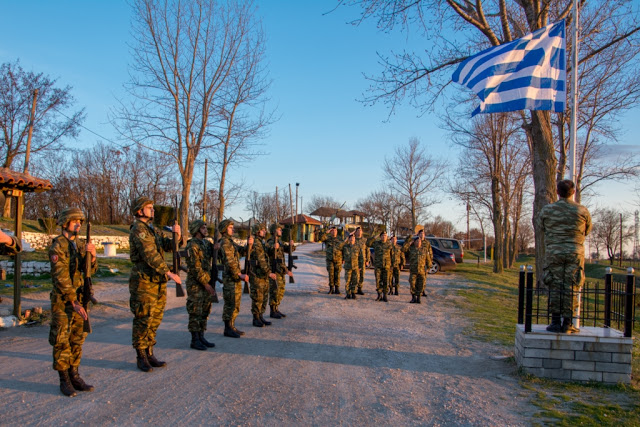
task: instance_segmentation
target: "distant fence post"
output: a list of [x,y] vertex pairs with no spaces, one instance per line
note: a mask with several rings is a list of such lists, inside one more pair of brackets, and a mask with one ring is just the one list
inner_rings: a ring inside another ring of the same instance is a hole
[[605,269],[605,285],[604,308],[604,326],[610,329],[611,323],[611,305],[612,299],[611,295],[612,291],[612,270],[610,266]]
[[526,283],[526,297],[525,320],[525,333],[531,332],[532,328],[532,316],[533,294],[533,266],[529,265],[527,266]]
[[524,324],[524,308],[525,286],[525,282],[526,268],[524,264],[520,266],[519,278],[518,301],[518,319],[517,324]]
[[633,324],[634,318],[633,319],[634,305],[634,295],[635,279],[634,270],[631,266],[627,270],[627,276],[625,297],[625,308],[624,317],[625,315],[624,324],[624,337],[632,337]]

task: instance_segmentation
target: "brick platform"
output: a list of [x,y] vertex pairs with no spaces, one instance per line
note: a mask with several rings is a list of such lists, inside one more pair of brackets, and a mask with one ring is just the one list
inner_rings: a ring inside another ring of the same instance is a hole
[[631,367],[633,339],[624,337],[622,332],[612,329],[589,327],[581,327],[579,334],[558,334],[546,332],[546,325],[532,325],[532,332],[524,334],[524,325],[518,324],[516,329],[515,346],[515,357],[518,366],[523,368],[527,373],[540,377],[571,381],[594,381],[611,384],[624,383],[629,384],[631,380]]

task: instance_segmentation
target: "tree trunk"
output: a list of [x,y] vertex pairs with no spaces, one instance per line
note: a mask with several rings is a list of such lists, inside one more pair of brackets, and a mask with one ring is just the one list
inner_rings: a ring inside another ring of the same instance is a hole
[[494,258],[493,273],[502,273],[504,268],[503,263],[503,243],[502,214],[500,190],[499,178],[495,176],[492,179],[491,189],[492,193],[493,213],[494,237],[495,235],[494,250]]

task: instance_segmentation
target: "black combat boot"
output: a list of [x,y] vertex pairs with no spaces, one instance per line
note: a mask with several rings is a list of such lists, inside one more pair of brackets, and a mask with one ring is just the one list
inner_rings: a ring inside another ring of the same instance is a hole
[[384,291],[381,301],[386,302],[388,302],[387,295],[386,291],[385,293]]
[[360,287],[357,291],[357,294],[360,295],[365,295],[361,288]]
[[198,350],[203,351],[207,349],[205,345],[201,342],[200,337],[198,332],[194,332],[192,331],[191,333],[192,337],[190,345],[191,348],[194,349]]
[[231,326],[234,331],[239,335],[241,336],[245,335],[245,332],[242,331],[237,329],[235,326],[235,319],[231,321]]
[[328,294],[332,294],[334,293],[333,288],[332,286],[329,286],[329,290]]
[[264,314],[260,314],[260,319],[265,326],[268,326],[272,324],[272,322],[270,321],[265,320],[265,319],[263,315]]
[[60,379],[60,390],[65,396],[72,397],[76,396],[77,394],[72,384],[67,369],[62,371],[58,371]]
[[381,293],[379,292],[377,292],[377,297],[375,301],[380,301],[382,297]]
[[561,322],[561,318],[560,314],[552,314],[552,319],[551,324],[545,329],[550,332],[557,333],[563,332],[563,330]]
[[416,299],[416,303],[419,304],[421,304],[421,295],[417,295]]
[[280,318],[283,318],[288,317],[286,315],[279,310],[279,306],[276,306],[275,309],[277,313],[282,317]]
[[421,295],[426,297],[427,295],[426,296],[426,291],[423,290]]
[[216,345],[212,342],[207,341],[204,336],[204,331],[202,331],[198,333],[199,335],[200,342],[209,348],[214,348],[215,346]]
[[146,349],[140,349],[136,348],[137,360],[137,367],[144,372],[149,372],[153,371],[153,369],[148,360],[147,355]]
[[356,298],[356,294],[355,292],[351,292],[351,299],[355,300]]
[[166,362],[158,360],[154,355],[152,346],[151,346],[146,349],[147,359],[149,363],[152,367],[162,367],[166,366]]
[[344,299],[351,299],[351,293],[348,291],[346,291],[345,294],[346,294]]
[[270,306],[270,317],[272,318],[281,319],[282,317],[277,311],[274,306]]
[[334,289],[334,294],[340,295],[341,293],[339,289],[339,286],[336,286]]
[[93,391],[94,389],[93,385],[86,384],[84,380],[79,376],[78,367],[71,367],[68,371],[71,384],[72,384],[73,388],[79,391]]
[[240,338],[240,335],[236,333],[236,332],[231,326],[231,322],[229,321],[224,321],[225,326],[223,335],[229,337],[236,338]]
[[399,295],[398,288],[397,284],[395,287],[395,290],[394,295],[397,295],[395,296]]
[[263,327],[265,326],[258,315],[254,314],[253,317],[253,326],[258,327]]
[[417,301],[417,299],[415,295],[412,295],[412,298],[410,302],[408,303],[416,303]]
[[573,326],[572,318],[568,317],[563,318],[562,328],[562,332],[568,334],[577,333],[579,332],[579,328],[577,328],[574,324]]

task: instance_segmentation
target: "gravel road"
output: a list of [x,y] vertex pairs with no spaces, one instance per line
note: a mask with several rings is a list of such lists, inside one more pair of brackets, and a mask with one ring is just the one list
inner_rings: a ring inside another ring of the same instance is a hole
[[[222,337],[221,304],[214,304],[206,337],[217,345],[209,351],[191,350],[184,299],[177,299],[171,283],[165,317],[158,333],[157,355],[169,365],[146,374],[136,369],[134,351],[130,345],[131,325],[126,278],[96,284],[96,297],[102,302],[91,311],[94,332],[86,339],[80,373],[96,390],[70,399],[60,394],[57,373],[53,372],[47,326],[10,328],[0,331],[0,425],[59,425],[63,424],[120,425],[319,425],[440,425],[484,426],[528,425],[536,408],[530,404],[531,393],[519,387],[513,363],[502,359],[504,348],[473,340],[460,332],[469,324],[450,301],[455,297],[446,287],[463,285],[455,274],[428,276],[428,300],[420,305],[408,303],[408,275],[403,273],[401,295],[390,297],[390,303],[375,302],[372,270],[366,271],[365,296],[346,301],[342,296],[329,295],[323,257],[317,255],[319,244],[300,245],[296,284],[288,284],[281,310],[288,316],[264,328],[252,327],[249,295],[244,295],[236,326],[247,333],[242,339]],[[23,301],[23,308],[39,305],[48,308],[48,293],[29,294]],[[2,304],[13,304],[8,297]]]

